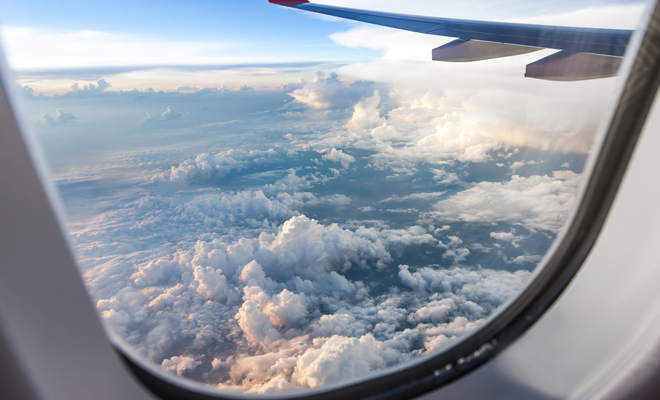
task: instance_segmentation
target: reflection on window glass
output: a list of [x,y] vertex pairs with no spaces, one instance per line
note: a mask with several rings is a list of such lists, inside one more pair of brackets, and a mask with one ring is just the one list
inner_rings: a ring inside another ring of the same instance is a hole
[[[524,66],[554,53],[556,49],[473,63],[431,62],[431,49],[453,40],[335,19],[262,2],[113,2],[111,6],[69,1],[55,5],[44,1],[4,2],[3,41],[31,122],[44,148],[68,215],[68,226],[84,279],[102,320],[130,346],[168,372],[222,389],[267,393],[305,389],[344,382],[433,354],[475,329],[523,287],[561,229],[574,205],[586,157],[615,83],[614,78],[572,82],[556,82],[524,78]],[[430,16],[561,25],[633,29],[645,6],[640,1],[411,1],[327,0],[326,4]]]

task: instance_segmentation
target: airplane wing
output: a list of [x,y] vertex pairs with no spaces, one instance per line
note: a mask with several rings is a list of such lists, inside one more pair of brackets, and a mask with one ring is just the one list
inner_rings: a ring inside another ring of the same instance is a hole
[[428,17],[361,10],[311,3],[305,0],[269,0],[270,3],[362,22],[426,34],[456,38],[458,39],[433,50],[432,59],[436,61],[463,62],[483,60],[528,53],[544,49],[555,49],[560,51],[527,66],[525,76],[539,79],[569,81],[609,77],[617,74],[622,59],[633,31],[627,30],[584,28],[494,22]]

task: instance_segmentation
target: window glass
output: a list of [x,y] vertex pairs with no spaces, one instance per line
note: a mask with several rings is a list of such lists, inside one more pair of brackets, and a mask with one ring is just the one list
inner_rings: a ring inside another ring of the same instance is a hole
[[[467,63],[432,62],[431,50],[454,39],[341,20],[259,1],[134,2],[2,1],[2,41],[31,125],[41,142],[67,213],[67,225],[85,284],[104,324],[137,352],[170,373],[221,389],[259,394],[295,391],[341,383],[433,355],[478,327],[527,283],[574,208],[585,160],[616,83],[615,78],[563,82],[525,78],[525,67],[558,51],[544,50],[510,57]],[[412,1],[326,0],[324,4],[399,13],[479,20],[634,30],[645,8],[642,1],[476,1],[418,0]]]

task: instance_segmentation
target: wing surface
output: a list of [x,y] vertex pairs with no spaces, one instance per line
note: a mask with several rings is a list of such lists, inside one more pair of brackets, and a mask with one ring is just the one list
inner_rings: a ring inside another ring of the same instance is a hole
[[[545,58],[537,61],[533,72],[528,71],[527,76],[543,79],[564,80],[576,80],[596,78],[616,75],[620,61],[609,57],[623,57],[632,34],[633,30],[604,29],[493,22],[418,16],[362,10],[311,3],[305,0],[268,0],[272,3],[303,10],[388,27],[426,34],[457,38],[458,40],[434,50],[433,60],[444,61],[473,61],[526,53],[544,48],[561,50],[564,57],[550,59],[552,72],[547,78],[543,76]],[[568,57],[580,53],[588,53],[595,56],[602,56],[603,61],[592,67],[584,61],[585,57]],[[564,69],[569,79],[561,79]],[[583,62],[574,61],[578,58]]]

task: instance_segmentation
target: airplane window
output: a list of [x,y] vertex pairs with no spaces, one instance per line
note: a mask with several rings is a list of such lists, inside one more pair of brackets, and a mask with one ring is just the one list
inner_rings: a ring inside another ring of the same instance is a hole
[[532,280],[573,211],[595,135],[617,83],[616,76],[629,39],[645,9],[644,1],[418,1],[399,2],[360,0],[217,2],[53,2],[32,1],[3,3],[2,42],[31,126],[40,140],[68,218],[67,226],[83,280],[112,340],[136,359],[147,360],[167,374],[229,393],[278,394],[333,387],[427,361],[483,327]]

